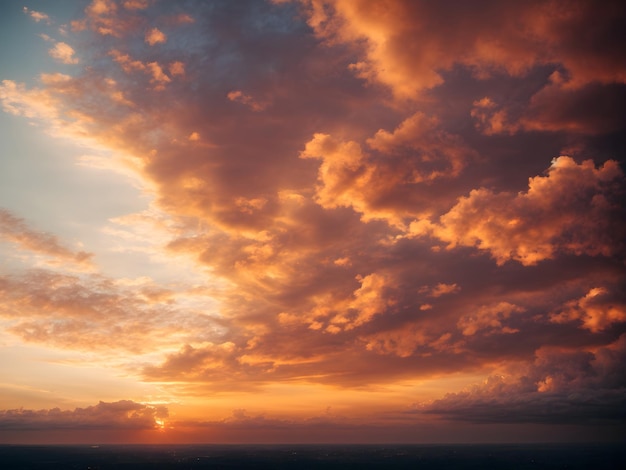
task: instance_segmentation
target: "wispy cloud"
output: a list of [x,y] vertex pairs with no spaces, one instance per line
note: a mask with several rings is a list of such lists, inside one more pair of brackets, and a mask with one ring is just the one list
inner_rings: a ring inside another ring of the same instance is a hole
[[74,251],[67,247],[62,245],[58,238],[51,234],[34,230],[22,219],[13,214],[8,210],[0,208],[0,237],[16,244],[21,248],[32,252],[36,254],[42,254],[50,257],[54,260],[58,260],[75,263],[79,265],[90,265],[93,254],[83,251]]
[[38,22],[42,21],[46,23],[50,23],[50,18],[48,14],[34,10],[30,9],[27,7],[23,7],[23,9],[24,13],[29,15],[35,22]]

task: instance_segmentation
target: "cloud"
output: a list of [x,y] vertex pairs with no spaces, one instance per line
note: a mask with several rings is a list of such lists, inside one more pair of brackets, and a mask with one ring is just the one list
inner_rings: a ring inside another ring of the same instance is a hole
[[91,264],[92,253],[81,251],[74,251],[62,245],[58,239],[53,235],[36,231],[30,228],[26,222],[5,209],[0,208],[0,237],[34,253],[49,256],[56,260],[67,261],[86,266]]
[[183,62],[179,61],[173,61],[175,62],[170,63],[168,67],[171,76],[179,76],[177,75],[184,76],[185,74],[185,67]]
[[260,103],[251,96],[245,94],[239,90],[235,90],[228,93],[227,96],[229,100],[241,103],[248,106],[255,111],[261,111],[268,105],[264,103]]
[[93,0],[90,4],[86,6],[84,10],[85,16],[82,20],[71,21],[72,31],[81,31],[89,29],[103,36],[122,37],[140,27],[142,20],[137,14],[140,10],[143,2],[130,1],[122,4],[124,8],[119,8],[119,4],[113,0]]
[[609,290],[603,287],[595,287],[590,289],[584,297],[568,302],[560,312],[554,313],[550,316],[550,320],[556,323],[579,322],[581,327],[596,333],[604,330],[616,323],[622,323],[626,322],[626,305],[623,299],[614,294],[612,296]]
[[527,108],[516,112],[505,105],[498,104],[488,97],[475,101],[470,115],[475,119],[476,128],[486,135],[513,134],[520,132],[569,132],[575,134],[588,135],[609,134],[623,129],[624,116],[622,104],[626,90],[626,86],[619,84],[604,85],[597,83],[592,83],[576,88],[571,87],[559,71],[552,73],[547,84],[530,98]]
[[502,322],[510,317],[512,313],[517,313],[525,311],[520,307],[506,302],[502,302],[494,305],[482,306],[474,312],[470,314],[462,316],[459,320],[457,325],[461,330],[463,335],[468,336],[474,335],[479,331],[486,331],[490,334],[497,333],[517,333],[519,330],[504,326]]
[[156,27],[151,29],[146,33],[145,38],[145,42],[153,47],[155,44],[161,44],[167,42],[167,36],[161,31]]
[[418,350],[426,346],[437,350],[448,349],[448,344],[446,344],[452,335],[448,333],[442,335],[438,338],[431,333],[428,326],[417,323],[413,323],[404,325],[400,328],[379,332],[361,337],[366,349],[374,352],[378,354],[388,355],[392,354],[402,358],[407,358],[416,356]]
[[404,154],[409,151],[419,158],[418,162],[412,162],[414,167],[413,182],[417,183],[430,181],[443,177],[456,177],[467,163],[473,152],[465,146],[460,136],[450,134],[441,128],[439,120],[435,117],[428,117],[422,113],[418,112],[403,121],[392,133],[381,129],[367,142],[370,147],[382,153],[395,156]]
[[91,4],[87,7],[86,11],[94,15],[100,15],[114,13],[117,9],[117,4],[112,0],[93,0]]
[[577,351],[543,348],[538,350],[534,361],[525,373],[509,377],[497,376],[491,377],[483,383],[461,392],[448,394],[443,398],[416,408],[420,413],[435,414],[454,420],[478,423],[624,423],[626,416],[623,412],[626,401],[626,378],[620,365],[625,357],[626,336],[622,335],[616,342],[593,351]]
[[49,50],[49,55],[54,58],[65,64],[76,64],[80,61],[78,58],[74,57],[75,51],[71,46],[63,42],[57,42],[54,47]]
[[151,2],[150,0],[124,0],[122,4],[124,8],[131,10],[140,10],[148,8]]
[[437,298],[441,296],[458,292],[460,288],[456,283],[450,284],[443,283],[439,283],[434,286],[424,286],[419,289],[419,293],[427,293],[431,297]]
[[[523,76],[535,66],[559,62],[571,76],[571,86],[579,86],[596,81],[603,83],[624,83],[626,72],[618,44],[623,34],[617,25],[624,19],[624,13],[613,3],[597,8],[589,1],[571,1],[561,5],[556,2],[510,2],[505,6],[486,1],[468,8],[456,4],[452,7],[444,3],[435,5],[427,2],[397,1],[385,1],[374,8],[366,1],[334,0],[303,0],[308,16],[308,22],[318,36],[334,44],[340,43],[352,45],[360,54],[359,60],[350,65],[351,69],[364,80],[385,85],[399,98],[416,98],[422,91],[441,85],[444,81],[443,72],[450,70],[457,64],[470,68],[476,77],[485,79],[495,74],[504,73],[514,76]],[[593,32],[593,45],[581,40],[579,31],[586,29],[590,20],[599,28]],[[477,8],[481,15],[472,14]]]
[[11,114],[24,116],[30,118],[45,118],[48,122],[53,121],[58,117],[57,101],[47,92],[40,90],[26,90],[23,84],[19,84],[10,80],[3,80],[0,89],[0,97],[5,111]]
[[410,230],[414,236],[428,235],[448,243],[447,249],[464,246],[488,251],[499,265],[511,259],[526,265],[532,265],[544,260],[554,258],[558,252],[608,256],[618,255],[623,249],[622,243],[624,228],[620,221],[620,207],[616,197],[619,193],[623,174],[616,161],[609,160],[598,169],[590,159],[579,164],[569,157],[562,156],[554,160],[546,176],[537,176],[529,179],[527,192],[514,194],[507,192],[497,193],[485,188],[472,190],[468,196],[459,198],[458,203],[439,219],[438,223],[422,220],[412,223]]
[[121,430],[132,429],[157,429],[161,427],[162,420],[168,417],[168,409],[164,406],[156,406],[139,403],[129,400],[122,400],[115,402],[100,402],[96,405],[72,410],[63,410],[56,408],[44,410],[16,409],[10,409],[0,410],[0,430],[6,431],[11,430],[18,431],[71,429],[73,430],[117,429]]
[[29,9],[30,8],[24,7],[23,6],[23,11],[27,14],[36,22],[45,21],[43,22],[49,23],[50,21],[49,15],[45,13]]
[[[113,60],[119,64],[126,73],[131,73],[137,71],[142,71],[150,76],[150,84],[154,85],[154,90],[163,90],[166,84],[171,82],[171,78],[165,73],[161,65],[157,62],[142,62],[138,60],[133,60],[128,54],[124,54],[117,50],[113,49],[109,53],[113,58]],[[181,68],[182,63],[176,62],[171,65],[171,70],[173,70],[173,75],[184,75],[184,68]]]
[[[440,128],[438,120],[419,112],[406,119],[392,132],[381,129],[365,142],[372,152],[366,150],[356,141],[341,142],[329,135],[317,134],[306,145],[299,158],[313,158],[322,160],[318,174],[317,202],[326,209],[341,207],[350,207],[361,214],[364,221],[379,219],[388,220],[391,224],[401,226],[405,217],[419,213],[415,208],[424,196],[414,189],[419,185],[427,185],[457,176],[474,154],[464,143],[460,137],[449,133]],[[403,208],[402,201],[410,202]],[[425,186],[424,193],[428,192]]]
[[376,315],[385,312],[394,302],[385,291],[388,290],[387,282],[384,276],[379,274],[374,273],[367,276],[357,276],[357,280],[361,283],[361,287],[353,292],[353,298],[345,306],[339,305],[334,305],[328,310],[341,312],[330,319],[330,325],[325,329],[331,333],[340,331],[342,329],[349,330],[355,328],[368,322]]
[[472,103],[474,106],[470,114],[475,119],[477,128],[485,135],[508,134],[515,134],[520,128],[520,124],[510,122],[506,109],[502,109],[493,101],[488,97],[483,98]]
[[82,276],[46,270],[30,270],[23,274],[0,275],[0,317],[4,319],[6,331],[28,342],[76,350],[93,351],[115,355],[120,351],[128,351],[138,354],[152,349],[156,343],[175,345],[184,337],[193,342],[216,333],[217,325],[209,316],[177,306],[175,291],[162,289],[150,282],[129,285],[95,274]]

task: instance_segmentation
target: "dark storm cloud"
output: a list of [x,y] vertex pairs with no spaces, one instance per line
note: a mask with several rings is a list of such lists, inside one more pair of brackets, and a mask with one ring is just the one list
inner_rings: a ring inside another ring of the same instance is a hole
[[534,362],[530,364],[524,374],[513,378],[491,377],[484,383],[467,391],[449,394],[442,398],[419,408],[420,412],[440,415],[449,419],[479,423],[507,423],[524,422],[547,423],[624,423],[626,419],[626,375],[623,368],[626,351],[626,336],[622,335],[618,340],[608,346],[589,351],[542,348],[537,351]]

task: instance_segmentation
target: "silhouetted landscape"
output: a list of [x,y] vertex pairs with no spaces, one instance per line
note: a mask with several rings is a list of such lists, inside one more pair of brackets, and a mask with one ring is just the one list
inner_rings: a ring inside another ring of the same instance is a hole
[[239,468],[276,469],[296,468],[301,469],[335,469],[345,468],[372,469],[384,468],[424,470],[431,469],[592,469],[597,470],[621,468],[626,456],[626,448],[617,444],[512,444],[508,445],[284,445],[154,445],[132,446],[0,446],[0,458],[4,468],[16,470],[41,469],[231,469]]

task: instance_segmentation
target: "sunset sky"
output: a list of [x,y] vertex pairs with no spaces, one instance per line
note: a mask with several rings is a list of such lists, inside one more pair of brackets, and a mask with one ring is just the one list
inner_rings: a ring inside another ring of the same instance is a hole
[[0,443],[61,443],[500,442],[616,440],[626,437],[626,7],[619,1],[215,0],[8,0],[0,5]]

